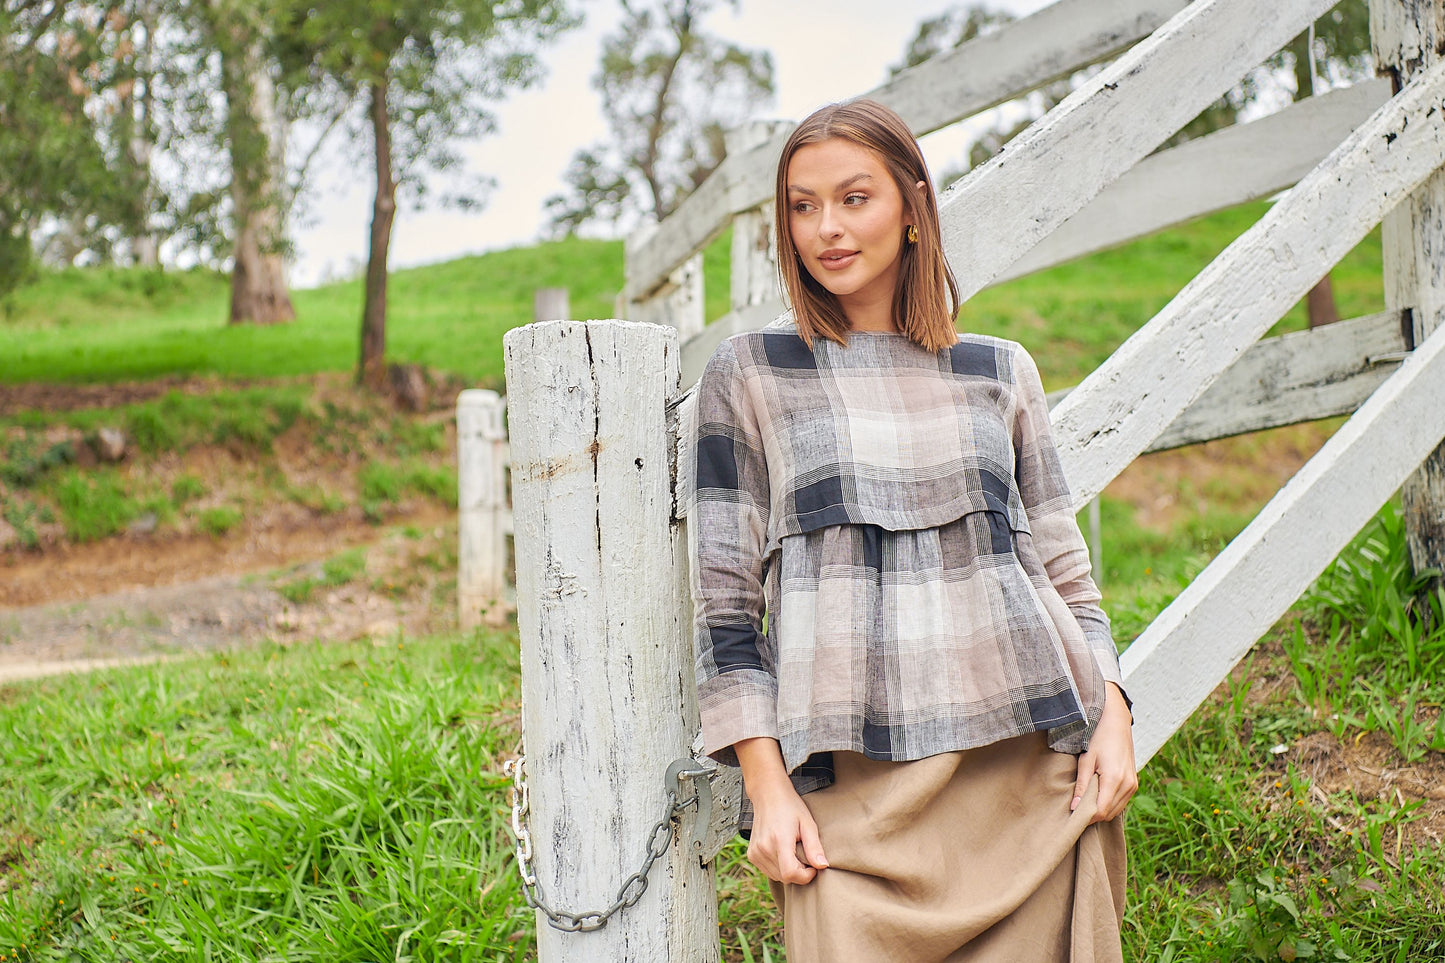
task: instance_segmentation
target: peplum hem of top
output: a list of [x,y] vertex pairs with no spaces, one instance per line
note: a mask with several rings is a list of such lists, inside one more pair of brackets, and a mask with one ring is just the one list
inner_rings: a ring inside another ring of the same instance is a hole
[[[893,532],[935,529],[977,513],[986,513],[999,519],[1013,532],[1031,534],[1027,516],[1021,505],[999,497],[992,492],[961,488],[969,479],[950,480],[953,497],[930,504],[896,507],[867,503],[851,503],[838,499],[814,505],[809,502],[816,496],[816,488],[793,493],[789,501],[804,499],[808,507],[800,511],[774,513],[770,520],[765,556],[780,548],[782,538],[842,525],[869,525]],[[999,527],[991,522],[989,528]]]

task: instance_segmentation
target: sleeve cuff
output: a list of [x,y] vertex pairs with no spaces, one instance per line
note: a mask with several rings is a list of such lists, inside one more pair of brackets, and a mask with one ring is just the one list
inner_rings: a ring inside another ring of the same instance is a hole
[[759,737],[778,738],[776,681],[768,672],[754,669],[742,669],[723,673],[707,681],[699,690],[699,700],[704,752],[720,764],[737,767],[738,761],[732,745],[744,739]]

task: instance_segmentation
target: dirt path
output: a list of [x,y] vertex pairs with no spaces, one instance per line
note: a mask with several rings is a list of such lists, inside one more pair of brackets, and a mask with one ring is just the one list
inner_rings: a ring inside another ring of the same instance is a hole
[[[319,558],[290,569],[278,579],[269,553],[261,553],[261,571],[235,571],[169,584],[136,586],[102,594],[0,609],[0,683],[66,671],[275,641],[324,641],[434,632],[454,623],[454,592],[450,589],[447,546],[455,542],[455,526],[445,520],[421,533],[413,526],[374,533],[372,542],[352,545],[364,554],[365,567],[343,584],[327,586],[323,560]],[[286,598],[277,587],[309,580],[314,586],[306,598]]]

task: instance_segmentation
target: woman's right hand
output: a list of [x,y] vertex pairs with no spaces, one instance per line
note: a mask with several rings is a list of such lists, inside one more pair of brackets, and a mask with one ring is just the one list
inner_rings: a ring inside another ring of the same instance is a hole
[[[807,884],[828,865],[812,814],[789,780],[777,741],[768,737],[741,741],[734,746],[743,771],[744,784],[755,811],[747,855],[750,862],[771,879],[782,883]],[[800,846],[803,858],[799,858]]]

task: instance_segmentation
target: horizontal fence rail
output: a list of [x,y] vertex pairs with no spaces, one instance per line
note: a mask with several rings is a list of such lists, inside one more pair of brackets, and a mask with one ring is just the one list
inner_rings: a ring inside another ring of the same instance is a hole
[[[1408,315],[1396,310],[1264,339],[1250,348],[1229,368],[1145,450],[1145,454],[1282,426],[1352,413],[1380,386],[1409,354],[1413,344]],[[1074,389],[1062,389],[1047,396],[1053,408]]]
[[1093,498],[1161,433],[1396,205],[1445,162],[1445,66],[1432,67],[1380,109],[1251,228],[1222,253],[1053,411],[1053,421],[1063,461],[1078,508]]
[[960,295],[965,300],[984,287],[1237,82],[1240,78],[1334,5],[1334,0],[1281,0],[1263,5],[1254,0],[1197,0],[1146,39],[1131,48],[1013,140],[999,153],[944,192],[940,205],[943,239],[950,261],[959,268]]
[[1246,652],[1260,639],[1445,437],[1445,331],[1432,334],[1256,517],[1131,645],[1122,656],[1125,685],[1134,697],[1136,761],[1142,766],[1184,722]]
[[1040,271],[1202,216],[1273,195],[1297,183],[1392,95],[1389,82],[1373,79],[1301,101],[1258,120],[1231,126],[1145,158],[991,282],[990,286]]
[[[906,71],[865,95],[896,109],[919,136],[955,123],[1127,49],[1187,6],[1185,0],[1063,0]],[[700,250],[726,230],[731,217],[769,201],[776,160],[793,125],[789,124],[779,133],[751,149],[727,156],[709,178],[683,202],[665,222],[627,242],[624,302],[647,301],[695,251]]]

